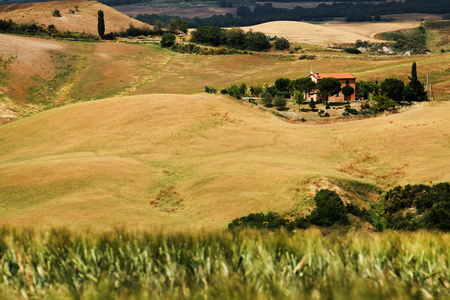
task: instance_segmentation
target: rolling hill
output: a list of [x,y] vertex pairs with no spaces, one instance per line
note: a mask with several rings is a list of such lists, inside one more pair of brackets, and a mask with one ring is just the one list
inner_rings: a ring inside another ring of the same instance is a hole
[[355,43],[356,40],[360,40],[372,42],[381,42],[383,40],[375,39],[375,35],[384,32],[418,27],[420,22],[412,22],[380,23],[342,24],[331,24],[317,25],[303,22],[285,21],[275,21],[242,28],[246,30],[260,31],[271,36],[283,37],[292,42],[303,43],[314,45],[331,46],[335,45]]
[[370,190],[385,189],[399,184],[449,181],[450,136],[448,135],[450,103],[428,103],[415,106],[403,113],[359,121],[321,125],[292,124],[231,99],[206,94],[184,95],[160,95],[141,95],[74,104],[52,110],[0,127],[0,224],[17,224],[40,227],[51,226],[65,226],[77,228],[124,226],[135,228],[164,228],[173,230],[222,229],[234,218],[253,212],[274,210],[283,213],[307,213],[312,206],[312,196],[318,188],[334,188],[346,198],[363,204],[350,187],[359,186],[369,191],[367,197],[377,197]]
[[189,94],[203,92],[205,85],[221,89],[233,84],[247,83],[248,85],[272,83],[279,77],[297,78],[307,76],[311,70],[330,73],[338,71],[352,73],[360,80],[383,80],[387,77],[394,77],[407,81],[413,60],[417,62],[420,81],[426,82],[426,74],[430,75],[436,100],[449,100],[450,80],[447,67],[450,60],[450,53],[409,57],[376,57],[349,55],[336,50],[322,51],[305,50],[316,55],[316,60],[297,60],[301,54],[285,56],[288,60],[279,55],[264,54],[215,56],[204,56],[175,53],[162,49],[157,45],[145,45],[109,42],[70,42],[0,34],[0,59],[5,63],[0,70],[0,123],[6,123],[43,110],[75,102],[130,95],[162,93]]
[[[47,26],[53,24],[58,29],[63,31],[67,30],[75,32],[81,32],[97,34],[97,11],[102,10],[105,16],[105,32],[125,31],[131,24],[137,27],[152,27],[149,25],[141,22],[127,16],[108,6],[104,5],[97,1],[75,0],[68,0],[66,1],[56,1],[36,3],[0,5],[0,19],[10,19],[17,23],[33,23],[42,24]],[[55,9],[59,10],[62,16],[58,17],[52,16]]]

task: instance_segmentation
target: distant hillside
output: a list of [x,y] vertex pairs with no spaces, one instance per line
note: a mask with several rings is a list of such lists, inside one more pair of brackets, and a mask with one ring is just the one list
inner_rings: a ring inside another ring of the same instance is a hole
[[[0,19],[10,19],[18,23],[34,23],[46,25],[55,25],[57,29],[88,33],[97,34],[97,11],[102,10],[105,16],[105,21],[106,33],[116,31],[122,31],[128,28],[131,23],[136,27],[153,27],[129,17],[112,8],[95,1],[77,0],[70,0],[66,1],[57,1],[37,3],[0,5]],[[61,17],[54,17],[52,12],[56,9],[60,11]]]
[[26,119],[0,127],[0,225],[9,224],[36,226],[64,226],[80,228],[96,228],[127,225],[131,228],[166,228],[172,230],[224,229],[231,220],[253,212],[272,211],[283,213],[308,213],[313,206],[312,197],[318,189],[328,188],[361,205],[376,199],[377,195],[371,193],[374,187],[384,189],[398,185],[450,181],[449,165],[450,141],[448,136],[450,103],[430,103],[420,104],[400,114],[351,122],[323,125],[291,124],[259,110],[224,97],[206,94],[182,95],[160,95],[143,95],[81,103],[47,111]]
[[418,27],[421,22],[407,22],[385,23],[369,23],[347,24],[336,24],[316,25],[304,22],[286,21],[274,21],[253,26],[243,27],[243,29],[263,32],[271,36],[283,37],[292,42],[305,43],[315,45],[332,46],[336,44],[346,44],[355,43],[356,39],[373,42],[382,42],[379,40],[375,39],[375,35],[383,32]]
[[[292,79],[307,76],[312,69],[325,73],[342,72],[352,73],[360,80],[383,80],[387,77],[397,77],[407,82],[413,60],[418,63],[419,78],[424,84],[428,73],[433,83],[433,90],[436,100],[449,100],[450,83],[447,67],[450,60],[450,53],[435,55],[404,57],[393,57],[389,56],[372,58],[365,55],[351,56],[338,50],[313,50],[313,46],[307,46],[294,55],[286,54],[287,59],[276,59],[270,54],[238,55],[194,55],[174,53],[162,49],[157,45],[142,45],[112,42],[70,42],[0,34],[0,124],[6,123],[36,112],[74,102],[137,94],[165,93],[188,94],[202,92],[206,85],[220,89],[244,82],[250,85],[272,83],[279,77],[286,77]],[[317,55],[315,60],[298,60],[305,53]]]

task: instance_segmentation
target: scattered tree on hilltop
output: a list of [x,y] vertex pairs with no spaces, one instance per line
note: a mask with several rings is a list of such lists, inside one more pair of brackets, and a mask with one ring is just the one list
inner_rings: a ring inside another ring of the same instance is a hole
[[404,100],[415,101],[426,101],[427,97],[426,93],[424,89],[424,85],[418,80],[417,75],[416,63],[414,61],[413,63],[411,73],[411,77],[409,77],[410,81],[406,87],[405,86],[405,91],[407,87],[408,88],[406,93],[405,94],[411,99],[406,99]]
[[98,33],[100,37],[101,38],[103,39],[105,32],[105,27],[104,14],[102,10],[99,10],[98,13]]

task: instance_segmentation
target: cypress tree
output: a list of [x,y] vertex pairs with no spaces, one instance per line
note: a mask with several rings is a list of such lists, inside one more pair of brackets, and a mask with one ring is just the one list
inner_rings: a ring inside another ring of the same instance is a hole
[[104,14],[102,10],[99,10],[98,13],[98,33],[101,39],[102,37],[102,40],[105,32],[105,29]]
[[424,86],[417,78],[417,73],[416,64],[414,61],[412,66],[411,73],[411,77],[409,77],[410,81],[408,84],[409,88],[411,89],[412,95],[413,100],[418,101],[426,101],[427,99],[426,93],[424,90]]

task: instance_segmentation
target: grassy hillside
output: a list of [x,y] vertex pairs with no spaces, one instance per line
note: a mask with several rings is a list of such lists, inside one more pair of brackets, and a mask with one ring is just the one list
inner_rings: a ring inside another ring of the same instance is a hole
[[[203,91],[206,84],[221,89],[233,84],[247,83],[249,85],[271,83],[280,77],[297,78],[307,76],[311,69],[320,72],[351,72],[360,80],[383,80],[387,77],[397,77],[407,82],[413,60],[417,62],[420,81],[426,83],[426,74],[430,74],[436,100],[450,100],[450,79],[447,66],[450,60],[450,53],[411,57],[375,57],[363,55],[350,55],[337,51],[310,50],[306,46],[302,53],[284,56],[268,54],[213,56],[204,56],[173,53],[156,45],[145,45],[108,42],[68,42],[0,34],[0,41],[3,45],[0,49],[0,123],[5,123],[36,112],[74,102],[130,95],[162,93],[191,94]],[[316,60],[298,60],[299,56],[304,53],[315,54]]]
[[411,22],[381,23],[342,24],[334,24],[316,25],[304,22],[284,21],[274,21],[248,27],[242,27],[246,30],[260,31],[272,36],[284,37],[290,41],[295,42],[317,45],[330,46],[337,44],[346,44],[355,43],[357,39],[372,42],[381,42],[374,38],[376,34],[388,31],[393,31],[408,28],[414,28],[420,25],[419,21]]
[[[106,32],[122,31],[127,29],[131,23],[136,27],[151,27],[151,26],[129,17],[119,12],[112,8],[95,1],[77,0],[67,0],[65,1],[56,1],[37,3],[20,4],[4,5],[0,5],[0,19],[10,19],[18,23],[34,23],[46,25],[54,24],[58,30],[67,30],[75,32],[81,32],[97,34],[97,11],[102,10],[105,16],[105,26]],[[52,12],[56,9],[60,10],[62,17],[54,17]],[[73,13],[68,11],[73,9]]]
[[448,135],[450,103],[430,103],[416,106],[401,114],[352,122],[324,125],[305,125],[291,124],[231,99],[203,94],[187,96],[167,94],[126,97],[72,105],[45,112],[23,120],[0,127],[0,224],[19,224],[79,227],[121,225],[149,228],[163,227],[172,229],[223,228],[234,218],[253,212],[274,210],[283,213],[307,213],[313,203],[311,197],[317,189],[325,187],[335,189],[348,198],[353,196],[345,192],[358,182],[384,189],[398,184],[449,181],[448,164],[450,140]]

